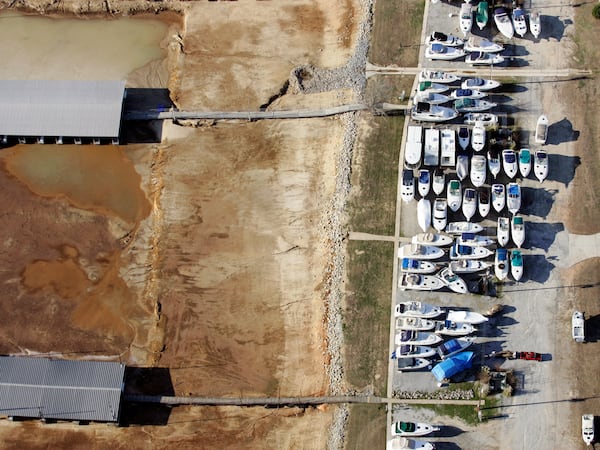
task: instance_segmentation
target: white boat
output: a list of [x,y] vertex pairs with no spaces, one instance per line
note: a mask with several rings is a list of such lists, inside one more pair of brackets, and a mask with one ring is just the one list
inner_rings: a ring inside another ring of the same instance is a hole
[[431,104],[423,102],[421,102],[412,108],[411,113],[411,118],[416,121],[435,122],[441,122],[451,120],[458,116],[458,112],[451,108]]
[[450,97],[443,94],[432,92],[425,91],[423,92],[418,92],[415,96],[413,100],[414,103],[421,102],[437,105],[442,104],[448,102],[452,100]]
[[498,116],[494,114],[487,112],[481,112],[477,113],[468,113],[464,115],[464,123],[467,124],[474,125],[477,121],[481,122],[487,128],[495,128],[498,124]]
[[431,347],[427,346],[421,346],[405,344],[396,348],[392,356],[392,359],[405,358],[428,358],[433,356],[436,354],[436,350]]
[[446,320],[442,322],[438,322],[435,328],[435,333],[451,336],[465,336],[478,331],[472,324],[454,322],[450,320]]
[[465,37],[471,30],[473,22],[473,16],[472,7],[469,2],[464,2],[461,6],[459,17],[459,27]]
[[433,177],[432,188],[435,194],[439,195],[444,191],[445,187],[445,175],[443,170],[441,169],[435,169],[434,172]]
[[452,60],[460,58],[466,54],[462,48],[452,47],[447,46],[437,43],[433,43],[428,46],[425,51],[425,58],[433,60]]
[[398,345],[408,344],[415,345],[423,345],[430,346],[438,344],[444,340],[439,335],[432,332],[419,331],[411,330],[401,330],[395,337],[395,344]]
[[423,197],[427,196],[430,190],[431,183],[430,172],[427,168],[419,170],[419,174],[417,184],[418,182],[418,190],[419,194]]
[[480,187],[485,184],[487,171],[486,164],[486,157],[482,155],[473,155],[471,163],[470,177],[472,184],[476,187]]
[[508,251],[504,248],[499,248],[496,250],[495,261],[495,274],[497,278],[501,281],[505,279],[508,275],[509,270]]
[[481,224],[463,221],[461,222],[450,222],[447,226],[445,231],[449,234],[461,234],[466,232],[477,233],[481,232],[484,228],[480,225]]
[[504,50],[504,46],[500,44],[496,43],[484,38],[477,36],[472,36],[467,41],[464,46],[464,50],[468,52],[500,52]]
[[422,331],[433,330],[436,325],[436,323],[432,320],[415,317],[397,317],[395,324],[397,330],[407,330]]
[[541,18],[540,14],[536,11],[532,11],[529,16],[530,28],[530,30],[532,34],[535,38],[538,38],[541,32]]
[[465,126],[461,126],[459,129],[458,134],[458,138],[459,146],[464,150],[466,150],[469,145],[470,141],[470,135],[469,128]]
[[546,151],[542,150],[535,151],[534,160],[534,173],[537,179],[542,182],[547,178],[549,170],[548,155]]
[[474,246],[478,247],[479,246],[489,246],[494,244],[497,242],[493,238],[472,233],[462,233],[457,239],[457,243],[460,245]]
[[405,166],[411,169],[419,167],[421,162],[423,142],[422,141],[422,126],[410,125],[408,127],[407,137],[405,147]]
[[519,215],[514,215],[511,221],[511,229],[512,239],[515,244],[520,249],[525,240],[525,225],[523,217]]
[[456,174],[460,181],[462,181],[468,176],[469,172],[469,159],[468,155],[464,154],[459,154],[456,159]]
[[499,87],[501,83],[497,81],[493,80],[486,79],[480,78],[468,78],[461,83],[461,87],[464,89],[476,89],[480,91],[488,91]]
[[497,220],[497,232],[498,246],[505,247],[508,243],[510,235],[510,219],[506,217],[499,216]]
[[429,35],[426,39],[426,44],[438,43],[446,46],[453,47],[458,47],[464,45],[464,40],[458,37],[451,35],[446,34],[442,32],[435,31]]
[[504,149],[502,152],[502,163],[503,169],[506,175],[511,179],[515,177],[517,173],[518,169],[518,164],[516,156],[514,151],[510,149]]
[[468,55],[465,61],[469,64],[474,65],[496,65],[500,64],[504,62],[504,57],[500,55],[495,53],[483,52],[473,52]]
[[489,249],[485,247],[481,246],[477,247],[465,245],[454,244],[451,248],[449,255],[451,260],[468,259],[483,259],[489,257],[493,252]]
[[436,233],[421,233],[412,237],[411,243],[416,244],[435,246],[438,247],[451,245],[453,241],[452,236]]
[[522,148],[519,152],[518,158],[519,172],[523,178],[527,178],[531,170],[532,164],[532,158],[531,151],[526,148]]
[[512,250],[510,254],[510,258],[511,274],[514,280],[518,281],[522,278],[523,272],[523,258],[520,250]]
[[453,272],[450,267],[444,267],[437,275],[448,288],[454,292],[459,293],[468,293],[467,283],[460,277]]
[[543,115],[540,115],[537,120],[536,125],[535,138],[535,142],[539,144],[546,144],[549,122],[547,116]]
[[477,210],[477,197],[475,189],[471,188],[466,188],[463,193],[462,206],[462,211],[468,223],[475,214]]
[[495,179],[500,172],[501,166],[501,164],[500,159],[498,154],[495,150],[491,150],[487,152],[488,167],[494,179]]
[[410,317],[416,317],[428,319],[434,318],[442,314],[445,311],[439,306],[412,300],[398,303],[395,308],[395,317],[407,316]]
[[448,183],[447,192],[447,198],[448,206],[453,212],[457,212],[461,205],[462,201],[462,192],[461,185],[460,181],[456,180],[452,180]]
[[486,322],[490,319],[479,313],[470,311],[458,310],[449,310],[447,315],[447,319],[453,322],[457,322],[470,324],[475,325],[481,324]]
[[479,99],[463,98],[454,101],[454,109],[459,112],[476,112],[488,110],[497,106],[497,104],[495,103]]
[[410,243],[412,244],[407,244],[400,247],[398,253],[398,257],[401,258],[409,257],[410,258],[424,260],[431,260],[440,258],[444,255],[444,251],[436,246],[430,245],[414,244]]
[[441,280],[435,276],[409,273],[402,273],[398,282],[398,288],[401,290],[419,290],[428,291],[437,290],[443,288],[444,286]]
[[421,82],[446,83],[453,83],[459,81],[460,77],[456,75],[441,71],[429,70],[425,69],[420,72],[418,76],[418,81]]
[[433,218],[432,222],[433,228],[438,231],[442,231],[446,228],[447,222],[447,200],[444,198],[437,198],[434,200],[433,213]]
[[455,133],[454,129],[446,128],[441,130],[440,134],[441,138],[441,150],[440,165],[448,167],[454,167],[456,163],[456,152]]
[[417,219],[419,227],[421,228],[423,232],[427,232],[431,224],[431,204],[430,200],[422,198],[419,201],[417,205]]
[[414,176],[413,171],[408,169],[404,169],[402,174],[401,197],[403,201],[408,203],[414,199],[415,190],[414,181]]
[[[476,122],[476,123],[473,129],[471,143],[473,150],[477,152],[483,150],[485,146],[486,138],[486,131],[484,126],[482,122]],[[485,157],[484,160],[485,162]]]
[[[428,359],[424,358],[402,358],[397,360],[397,369],[399,372],[414,371],[423,369],[428,367],[432,363]],[[390,445],[394,440],[388,442],[388,449],[391,449]]]
[[490,263],[479,260],[464,260],[459,260],[451,261],[449,265],[453,272],[458,273],[473,273],[484,270],[488,269],[492,265]]
[[422,436],[430,434],[434,432],[439,431],[439,427],[436,427],[426,423],[408,422],[399,421],[392,423],[391,430],[391,436]]
[[512,22],[507,12],[504,8],[498,8],[494,10],[494,21],[500,33],[509,39],[512,39],[514,35],[514,30]]
[[478,211],[481,217],[484,218],[489,214],[491,202],[490,204],[490,195],[489,190],[486,186],[478,191]]
[[521,186],[517,183],[509,183],[506,188],[506,197],[507,208],[514,216],[518,212],[521,206]]
[[411,439],[404,437],[396,437],[387,442],[386,450],[415,450],[413,449],[422,450],[435,450],[435,445],[429,442],[419,440]]
[[594,414],[583,414],[582,417],[582,437],[586,445],[589,446],[594,442],[595,435],[594,424]]
[[514,31],[520,36],[523,37],[527,32],[527,25],[526,16],[522,8],[518,7],[513,10],[512,17],[512,22],[514,27]]
[[488,95],[478,90],[470,89],[464,89],[460,88],[455,90],[450,93],[450,97],[453,99],[468,98],[479,99],[484,98]]
[[437,352],[440,358],[443,360],[460,352],[464,350],[470,346],[474,342],[475,338],[473,337],[467,337],[463,338],[459,338],[453,339],[442,344],[437,348]]
[[436,83],[428,81],[424,81],[419,83],[417,87],[417,92],[426,92],[441,93],[445,92],[451,88],[442,83]]
[[574,311],[572,315],[572,337],[576,342],[581,343],[585,342],[585,317],[583,312],[579,311]]
[[495,183],[497,184],[492,184],[491,189],[492,206],[496,212],[500,212],[505,206],[506,199],[505,186],[499,183]]
[[402,258],[400,266],[400,271],[408,273],[416,273],[427,274],[435,272],[438,268],[437,265],[425,260],[419,260],[412,258]]

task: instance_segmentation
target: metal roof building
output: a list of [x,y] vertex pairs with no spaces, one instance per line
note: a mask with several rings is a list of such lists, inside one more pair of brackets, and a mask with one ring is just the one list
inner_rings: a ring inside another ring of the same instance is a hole
[[44,419],[55,419],[75,421],[93,421],[118,422],[125,366],[119,363],[91,361],[52,360],[43,358],[12,357],[0,357],[0,415],[11,417],[24,417]]
[[125,81],[4,80],[0,80],[0,136],[32,137],[55,136],[90,138],[118,138],[125,90]]

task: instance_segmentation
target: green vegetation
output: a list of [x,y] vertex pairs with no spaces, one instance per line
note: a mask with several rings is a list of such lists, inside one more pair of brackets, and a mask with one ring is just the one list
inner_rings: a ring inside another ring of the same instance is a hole
[[385,405],[351,405],[349,408],[349,416],[347,429],[345,450],[381,449],[385,447],[386,429],[386,412]]
[[372,385],[375,395],[386,395],[387,380],[391,289],[392,283],[393,243],[373,241],[350,241],[348,245],[347,263],[348,271],[348,285],[346,297],[346,306],[343,316],[346,374],[348,382],[359,389]]
[[595,4],[592,10],[592,14],[596,19],[600,19],[600,4]]
[[352,175],[351,183],[353,187],[352,197],[350,201],[350,219],[349,224],[351,230],[379,234],[394,235],[395,212],[397,192],[398,161],[404,121],[404,117],[376,117],[371,119],[371,126],[362,126],[361,129],[369,129],[369,136],[363,139],[359,137],[359,143],[353,156]]
[[420,47],[421,31],[425,4],[425,0],[393,0],[389,1],[376,1],[374,15],[374,25],[369,56],[369,61],[374,64],[383,66],[394,64],[400,66],[416,66]]

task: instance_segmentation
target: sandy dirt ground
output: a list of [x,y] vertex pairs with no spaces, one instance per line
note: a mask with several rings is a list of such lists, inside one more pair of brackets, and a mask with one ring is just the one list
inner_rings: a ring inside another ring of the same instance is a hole
[[[169,368],[169,383],[158,387],[150,380],[133,380],[136,392],[160,392],[199,396],[317,395],[329,392],[325,318],[331,260],[329,212],[336,187],[336,170],[346,125],[338,118],[290,121],[210,123],[177,125],[167,123],[149,130],[162,136],[162,143],[128,145],[87,160],[64,156],[65,170],[85,172],[89,165],[105,165],[110,172],[89,180],[63,180],[49,168],[33,171],[35,154],[19,145],[2,154],[5,170],[0,172],[0,193],[6,213],[1,218],[4,250],[2,257],[2,313],[12,318],[0,327],[3,353],[53,353],[67,357],[112,357],[133,366]],[[295,66],[308,65],[331,68],[343,64],[351,54],[360,12],[357,0],[312,2],[285,0],[276,2],[172,2],[171,9],[183,11],[180,28],[172,15],[164,18],[171,28],[163,43],[169,55],[129,74],[128,87],[170,88],[173,101],[183,109],[228,110],[256,110],[274,100],[273,107],[322,107],[353,99],[350,90],[301,96],[281,90]],[[46,447],[48,442],[73,448],[103,448],[107,444],[132,448],[325,448],[335,409],[274,411],[262,409],[177,408],[157,426],[144,423],[144,413],[123,411],[128,428],[93,425],[86,427],[58,424],[46,427],[36,423],[0,423],[0,433],[5,447]],[[46,13],[75,12],[79,14],[149,10],[148,2],[31,2]],[[45,169],[58,181],[35,184]],[[44,146],[54,159],[58,149]],[[112,193],[128,192],[124,199]]]

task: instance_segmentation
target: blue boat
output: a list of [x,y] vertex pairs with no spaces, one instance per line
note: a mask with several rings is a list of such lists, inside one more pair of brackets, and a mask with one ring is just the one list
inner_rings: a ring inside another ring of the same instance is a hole
[[449,378],[467,369],[471,368],[474,357],[474,352],[462,352],[443,361],[435,366],[431,371],[431,372],[439,382]]

